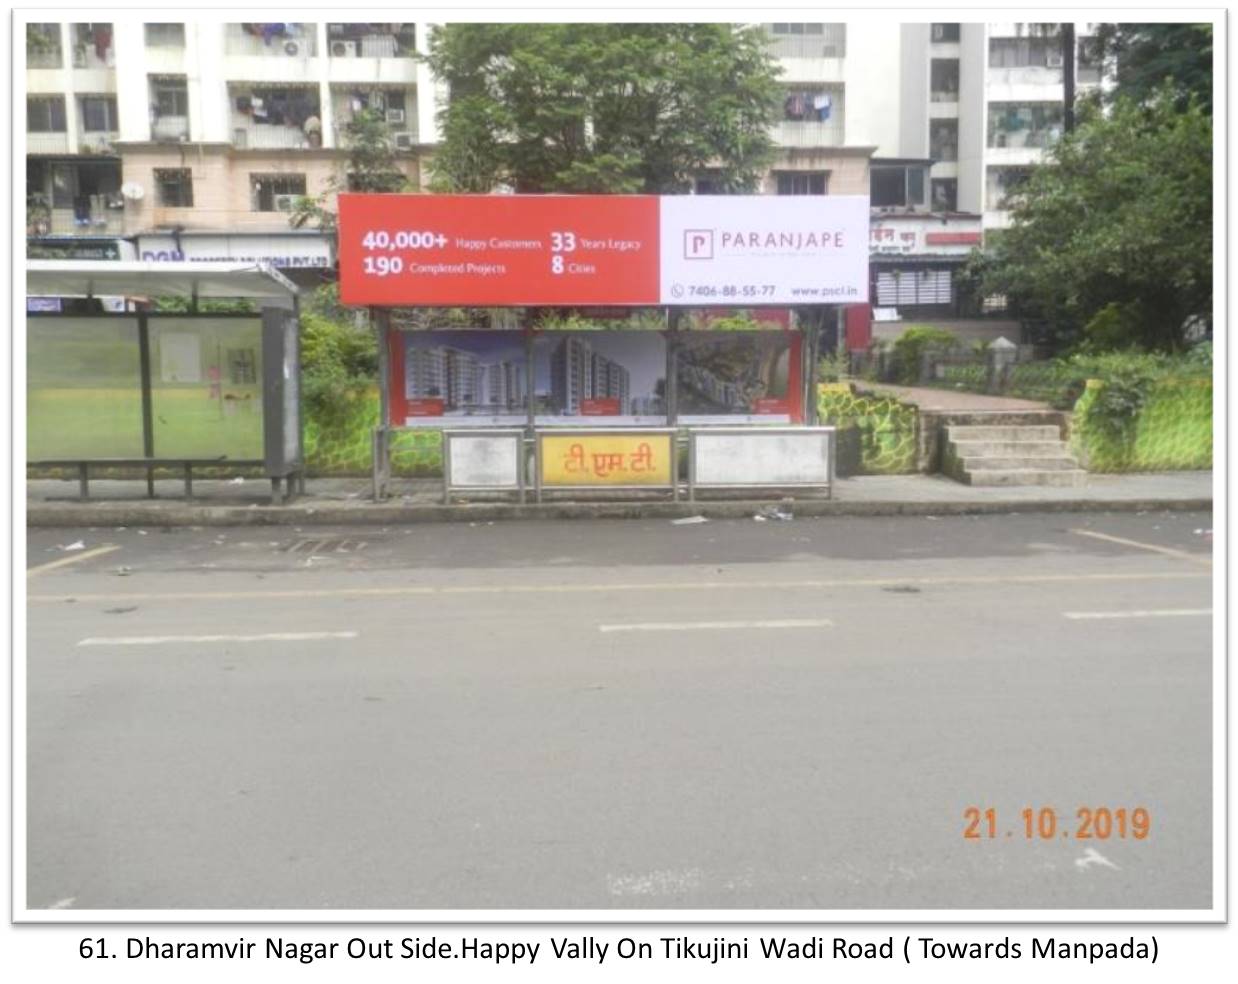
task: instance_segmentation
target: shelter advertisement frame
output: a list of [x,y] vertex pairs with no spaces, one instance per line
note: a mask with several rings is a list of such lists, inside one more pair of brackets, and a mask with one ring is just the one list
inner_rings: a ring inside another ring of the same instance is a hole
[[[724,489],[826,489],[828,498],[832,498],[834,485],[837,448],[836,428],[811,426],[795,427],[724,427],[690,428],[688,434],[688,489],[690,502],[695,500],[697,490]],[[750,439],[789,436],[820,436],[825,438],[825,481],[735,482],[702,482],[699,478],[699,438],[731,436]]]
[[[521,505],[525,502],[527,482],[526,477],[528,464],[525,433],[521,428],[472,428],[464,430],[443,430],[443,504],[450,504],[452,494],[458,492],[477,492],[516,491]],[[452,464],[452,444],[457,441],[474,440],[488,438],[510,439],[514,444],[514,458],[513,469],[516,477],[513,484],[479,484],[475,483],[457,484],[453,481]]]

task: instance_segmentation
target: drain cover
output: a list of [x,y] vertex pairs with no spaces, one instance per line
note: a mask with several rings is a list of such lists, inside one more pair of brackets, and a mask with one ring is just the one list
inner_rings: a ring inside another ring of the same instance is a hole
[[354,539],[338,537],[328,537],[326,538],[304,538],[289,542],[280,548],[281,552],[313,555],[331,553],[345,554],[358,552],[366,548],[368,542]]

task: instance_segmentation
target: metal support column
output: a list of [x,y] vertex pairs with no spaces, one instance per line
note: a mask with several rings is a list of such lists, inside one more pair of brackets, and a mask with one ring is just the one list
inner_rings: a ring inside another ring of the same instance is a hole
[[[153,414],[152,401],[151,360],[148,317],[145,304],[138,309],[138,332],[140,367],[141,401],[143,426],[143,455],[148,459],[154,458]],[[154,498],[153,467],[148,465],[146,471],[148,498]]]

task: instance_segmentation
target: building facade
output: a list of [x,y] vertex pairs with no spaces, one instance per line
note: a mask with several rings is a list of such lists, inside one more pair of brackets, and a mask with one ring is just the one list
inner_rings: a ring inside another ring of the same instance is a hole
[[[295,199],[347,184],[344,128],[360,109],[378,110],[410,188],[422,187],[422,166],[438,141],[436,114],[448,94],[416,54],[428,51],[429,23],[242,23],[199,20],[182,22],[38,23],[27,26],[26,117],[28,232],[34,250],[147,259],[267,259],[296,276],[334,265],[330,238],[289,227]],[[1007,198],[1062,132],[1064,62],[1058,24],[865,22],[762,24],[781,71],[781,118],[770,128],[779,152],[760,189],[778,195],[869,194],[874,218],[872,303],[946,309],[957,302],[951,274],[985,231],[1008,224]],[[1084,57],[1092,25],[1077,24],[1076,74],[1081,95],[1101,84],[1100,73]],[[714,191],[707,172],[697,179],[697,193]]]

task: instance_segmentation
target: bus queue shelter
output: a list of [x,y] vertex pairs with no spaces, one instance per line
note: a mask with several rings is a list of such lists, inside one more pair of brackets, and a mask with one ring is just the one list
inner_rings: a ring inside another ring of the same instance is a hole
[[[26,268],[26,298],[57,299],[26,313],[27,466],[76,469],[82,498],[87,497],[92,468],[144,472],[151,497],[155,469],[175,469],[184,476],[186,496],[192,495],[193,468],[262,468],[277,496],[283,482],[285,498],[304,478],[299,378],[298,287],[266,264],[219,262],[141,262],[30,260]],[[63,299],[123,298],[121,311],[76,313]],[[200,311],[201,300],[236,299],[251,301],[256,312],[212,313]],[[186,310],[158,311],[155,301],[169,297],[184,298]]]

